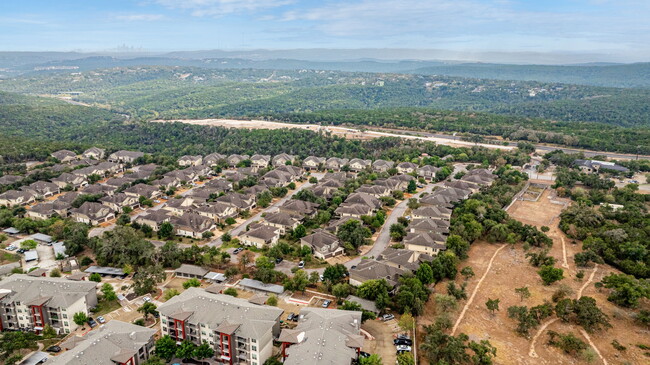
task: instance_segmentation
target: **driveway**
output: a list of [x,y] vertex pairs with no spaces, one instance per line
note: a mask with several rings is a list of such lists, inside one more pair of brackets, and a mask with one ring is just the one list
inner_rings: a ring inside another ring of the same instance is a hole
[[[290,199],[295,194],[300,191],[314,185],[306,181],[300,186],[290,194],[288,194],[284,197],[272,205],[261,211],[255,215],[249,218],[245,221],[236,227],[229,231],[230,234],[233,238],[244,232],[247,226],[262,219],[262,215],[276,211],[278,207],[282,205]],[[217,247],[221,246],[223,242],[221,236],[207,243],[208,246],[212,246]],[[324,175],[324,173],[313,173],[309,176],[313,176],[320,180]]]

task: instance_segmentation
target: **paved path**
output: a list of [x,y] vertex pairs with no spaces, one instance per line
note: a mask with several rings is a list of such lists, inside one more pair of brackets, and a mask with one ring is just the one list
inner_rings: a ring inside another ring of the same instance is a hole
[[[229,231],[230,235],[233,237],[237,236],[245,230],[247,226],[262,219],[262,215],[266,213],[270,213],[275,211],[295,194],[300,191],[314,185],[306,181],[291,194],[288,194],[284,197],[272,205],[253,216],[249,218],[245,221],[236,227]],[[221,246],[223,242],[220,236],[219,237],[207,243],[208,246],[212,246],[217,247]],[[320,180],[324,175],[324,173],[313,173],[309,176],[315,177]]]

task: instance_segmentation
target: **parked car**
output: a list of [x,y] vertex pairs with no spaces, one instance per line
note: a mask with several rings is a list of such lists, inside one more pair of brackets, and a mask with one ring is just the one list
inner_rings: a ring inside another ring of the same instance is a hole
[[147,296],[146,295],[143,299],[144,302],[150,302],[152,300],[151,297]]
[[23,254],[23,253],[27,251],[27,250],[21,248],[17,250],[17,253]]
[[398,334],[397,337],[399,339],[410,339],[410,336],[406,334],[402,333],[403,334]]
[[385,314],[382,316],[382,320],[384,321],[388,321],[393,319],[396,317],[392,314]]
[[362,351],[360,351],[359,356],[359,357],[364,358],[370,357],[371,355],[370,353]]
[[408,339],[407,339],[397,338],[399,339],[394,339],[394,345],[398,346],[399,345],[403,345],[412,346],[412,340]]
[[287,320],[289,321],[293,321],[294,317],[297,314],[291,313],[289,313],[288,317],[287,315]]
[[61,348],[58,346],[54,345],[47,348],[46,351],[49,352],[57,353],[61,351]]
[[357,267],[357,265],[353,265],[353,267],[352,265],[350,269],[356,269]]
[[16,250],[17,248],[16,246],[10,245],[6,248],[6,249],[10,251]]
[[236,248],[233,252],[233,254],[237,255],[238,254],[242,251],[243,251],[243,248],[240,247]]
[[324,276],[322,274],[319,276],[319,279],[322,283],[324,280]]
[[106,323],[106,321],[103,316],[98,316],[97,318],[97,322],[100,322],[98,323],[102,324]]
[[323,309],[324,308],[330,307],[329,306],[331,303],[331,301],[329,300],[325,300],[322,305]]
[[275,259],[275,263],[278,264],[282,262],[283,260],[283,258],[279,257]]
[[298,264],[298,268],[302,268],[300,269],[304,268],[305,264],[305,263],[304,261],[300,261]]
[[96,327],[97,326],[97,322],[91,317],[89,317],[87,321],[88,325],[92,328]]
[[411,346],[404,345],[401,345],[397,346],[397,351],[401,351],[410,352],[412,350]]

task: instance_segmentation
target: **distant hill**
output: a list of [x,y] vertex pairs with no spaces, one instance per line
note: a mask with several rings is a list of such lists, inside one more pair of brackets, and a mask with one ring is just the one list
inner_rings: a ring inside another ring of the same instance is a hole
[[408,71],[408,72],[418,74],[456,76],[489,79],[551,82],[612,87],[637,88],[650,88],[650,63],[590,65],[552,66],[540,65],[513,65],[472,63],[470,64],[440,65],[433,65]]

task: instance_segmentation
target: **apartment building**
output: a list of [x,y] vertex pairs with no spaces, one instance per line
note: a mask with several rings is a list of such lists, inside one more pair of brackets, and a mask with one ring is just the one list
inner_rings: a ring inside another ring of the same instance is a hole
[[111,320],[99,328],[82,337],[75,337],[63,343],[62,347],[69,349],[62,354],[51,359],[47,364],[60,365],[85,365],[89,364],[96,365],[138,365],[144,363],[149,357],[153,351],[154,345],[154,336],[156,330],[116,320]]
[[79,281],[75,282],[63,278],[37,277],[22,274],[14,274],[0,281],[0,330],[32,330],[38,333],[48,324],[59,333],[69,333],[78,327],[73,321],[73,315],[78,312],[89,314],[89,309],[97,305],[96,282]]
[[158,309],[160,314],[162,333],[169,336],[178,341],[189,340],[197,344],[206,342],[214,348],[216,358],[221,360],[225,364],[236,364],[261,365],[272,355],[273,339],[278,337],[280,332],[280,317],[283,311],[275,307],[253,304],[246,300],[226,295],[211,293],[199,288],[191,288],[161,305]]

